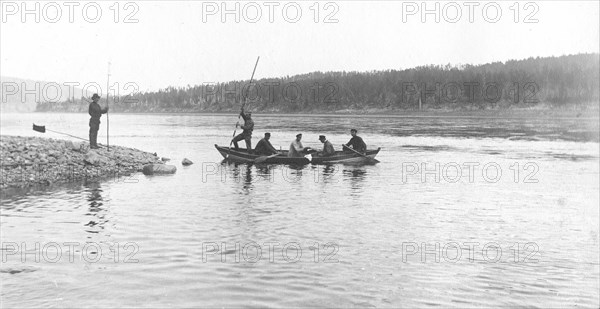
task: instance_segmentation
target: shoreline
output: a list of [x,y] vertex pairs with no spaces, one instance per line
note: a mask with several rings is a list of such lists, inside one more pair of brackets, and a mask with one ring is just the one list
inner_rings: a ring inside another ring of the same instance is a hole
[[45,187],[52,185],[110,178],[118,179],[142,171],[143,166],[147,164],[164,164],[155,154],[132,148],[111,145],[110,152],[104,147],[90,151],[88,142],[75,142],[59,139],[36,137],[29,137],[6,135],[0,135],[0,190],[4,191],[12,188],[19,189],[38,186]]

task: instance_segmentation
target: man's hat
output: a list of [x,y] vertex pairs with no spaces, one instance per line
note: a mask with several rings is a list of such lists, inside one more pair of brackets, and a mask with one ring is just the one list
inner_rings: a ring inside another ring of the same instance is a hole
[[324,139],[325,139],[327,138],[323,135],[320,135],[319,138],[319,140]]
[[99,98],[98,99],[101,97],[96,93],[94,93],[92,97],[92,100]]
[[302,136],[302,133],[300,133],[295,136],[298,137]]
[[357,132],[357,130],[353,128],[354,129],[349,130],[352,132]]
[[272,134],[268,132],[267,132],[263,135],[265,136],[269,136]]

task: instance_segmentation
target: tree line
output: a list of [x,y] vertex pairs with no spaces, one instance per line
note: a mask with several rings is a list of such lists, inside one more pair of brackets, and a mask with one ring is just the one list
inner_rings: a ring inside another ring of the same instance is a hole
[[[364,72],[316,72],[279,78],[258,79],[250,85],[247,80],[182,87],[170,87],[156,91],[139,93],[114,98],[110,103],[112,112],[221,112],[238,110],[243,101],[252,111],[271,112],[292,112],[379,111],[430,109],[486,109],[533,106],[540,104],[550,107],[565,107],[594,104],[598,106],[600,83],[599,54],[579,54],[556,57],[541,57],[476,65],[427,65],[408,69]],[[68,100],[60,103],[40,102],[37,106],[37,111],[86,111],[88,103],[83,100],[79,101]]]

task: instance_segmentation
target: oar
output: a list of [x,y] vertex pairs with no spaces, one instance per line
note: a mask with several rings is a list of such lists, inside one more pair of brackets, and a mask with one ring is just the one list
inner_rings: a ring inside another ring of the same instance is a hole
[[262,163],[271,158],[275,157],[279,155],[279,153],[274,154],[269,156],[261,156],[255,159],[254,162],[255,163]]
[[[89,140],[87,139],[82,138],[66,133],[56,131],[44,128],[46,127],[44,126],[40,126],[33,124],[33,130],[37,132],[44,133],[47,131],[53,132],[59,134],[70,136],[70,137],[89,142]],[[100,145],[101,146],[105,147],[106,146]]]
[[349,147],[344,144],[342,146],[345,148],[350,150],[357,154],[358,154],[363,157],[367,158],[369,162],[374,163],[379,163],[381,162],[377,160],[359,152]]

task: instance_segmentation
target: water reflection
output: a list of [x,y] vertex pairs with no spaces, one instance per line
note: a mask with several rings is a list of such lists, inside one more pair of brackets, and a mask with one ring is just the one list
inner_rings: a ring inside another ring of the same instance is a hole
[[338,182],[338,178],[337,180],[336,175],[340,170],[340,167],[333,164],[327,164],[325,165],[319,165],[314,167],[315,171],[317,174],[315,178],[315,181],[324,185]]
[[84,190],[87,195],[87,199],[89,207],[86,216],[92,216],[91,220],[83,226],[89,227],[84,231],[94,234],[99,233],[100,230],[103,230],[105,225],[109,221],[105,218],[106,214],[106,211],[103,206],[104,202],[102,195],[103,190],[102,190],[100,182],[84,182]]
[[255,165],[258,180],[263,180],[271,182],[274,182],[275,172],[275,166],[277,165],[267,164],[259,164]]
[[367,176],[367,172],[366,168],[362,167],[357,167],[350,169],[344,169],[343,172],[344,180],[348,180],[350,182],[351,192],[352,197],[360,197],[363,192],[365,180]]
[[250,164],[230,162],[223,160],[221,163],[221,181],[227,182],[240,183],[240,181],[242,185],[242,189],[244,194],[249,194],[253,190],[254,186],[253,182],[254,178],[252,174],[252,165]]

